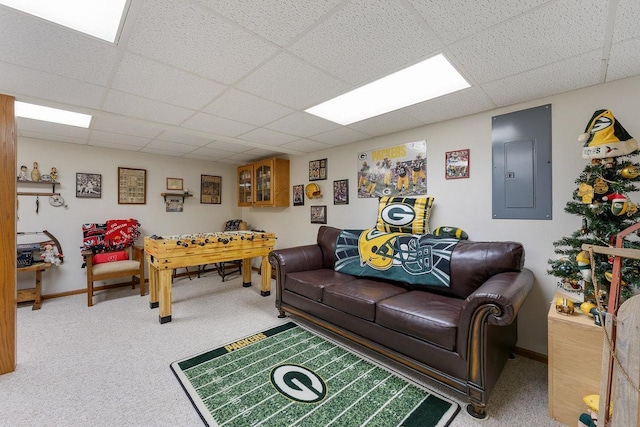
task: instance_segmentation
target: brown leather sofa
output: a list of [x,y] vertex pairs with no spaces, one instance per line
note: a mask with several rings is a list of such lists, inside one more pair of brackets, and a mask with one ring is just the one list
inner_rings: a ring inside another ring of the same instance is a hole
[[423,373],[465,395],[468,399],[467,411],[476,418],[486,418],[486,406],[491,392],[508,358],[512,355],[517,339],[517,315],[534,282],[534,275],[524,266],[524,249],[519,242],[481,242],[459,241],[452,254],[450,264],[451,279],[449,288],[423,288],[416,290],[402,284],[348,275],[334,271],[334,251],[339,229],[321,225],[316,244],[271,251],[269,260],[276,273],[276,306],[282,318],[287,313],[303,318],[361,344]]

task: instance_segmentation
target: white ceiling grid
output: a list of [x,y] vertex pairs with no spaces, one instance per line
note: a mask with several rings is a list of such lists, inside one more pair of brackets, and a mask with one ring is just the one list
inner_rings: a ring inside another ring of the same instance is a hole
[[[19,136],[237,164],[285,154],[298,155],[593,85],[640,74],[640,1],[632,0],[344,0],[131,0],[121,38],[114,45],[0,5],[0,91],[20,100],[94,115],[90,129],[81,129],[24,119],[18,119]],[[304,112],[309,107],[441,52],[445,54],[471,84],[470,88],[343,127]]]

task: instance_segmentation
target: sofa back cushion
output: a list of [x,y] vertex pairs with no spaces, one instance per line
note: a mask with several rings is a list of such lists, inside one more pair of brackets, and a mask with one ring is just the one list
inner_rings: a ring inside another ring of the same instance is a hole
[[439,292],[445,292],[461,298],[465,298],[472,293],[493,275],[505,272],[519,271],[523,268],[525,259],[525,252],[521,243],[508,241],[500,242],[472,242],[463,240],[458,243],[452,255],[450,264],[451,278],[451,284],[449,288],[437,288]]

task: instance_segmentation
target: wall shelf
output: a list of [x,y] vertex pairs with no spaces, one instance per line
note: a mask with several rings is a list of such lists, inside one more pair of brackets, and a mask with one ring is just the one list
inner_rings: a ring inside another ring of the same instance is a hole
[[17,180],[17,185],[21,185],[25,184],[29,186],[40,185],[40,186],[45,185],[52,185],[52,192],[17,192],[17,196],[47,196],[60,195],[60,193],[56,191],[56,185],[61,183],[57,181],[31,181]]
[[183,200],[188,197],[192,197],[193,195],[189,193],[169,192],[164,192],[166,193],[161,193],[161,195],[165,200],[166,202],[167,197],[181,197]]

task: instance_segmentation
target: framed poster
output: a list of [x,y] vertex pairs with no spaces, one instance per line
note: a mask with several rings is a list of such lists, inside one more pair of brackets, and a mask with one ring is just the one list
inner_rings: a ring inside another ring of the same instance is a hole
[[173,178],[167,177],[166,180],[166,189],[169,190],[183,190],[183,179],[181,178]]
[[358,181],[357,188],[358,198],[378,198],[384,196],[415,196],[427,194],[426,166],[426,140],[417,141],[358,153],[357,164],[357,173]]
[[469,178],[470,174],[470,149],[465,149],[461,150],[451,151],[445,153],[445,178],[450,179]]
[[101,174],[85,173],[76,173],[76,198],[101,198]]
[[323,180],[327,180],[327,158],[323,159],[315,160],[309,162],[309,181]]
[[146,204],[146,169],[136,169],[132,168],[118,167],[118,204]]
[[334,205],[345,205],[349,203],[348,190],[348,179],[344,179],[342,180],[337,180],[333,182],[333,195]]
[[200,204],[221,204],[221,176],[216,176],[206,175],[202,174],[201,177],[201,181]]
[[294,185],[293,188],[293,206],[300,206],[304,205],[304,185],[300,184],[302,185]]
[[326,204],[321,206],[311,206],[310,209],[311,219],[311,223],[320,224],[327,224],[327,208]]

